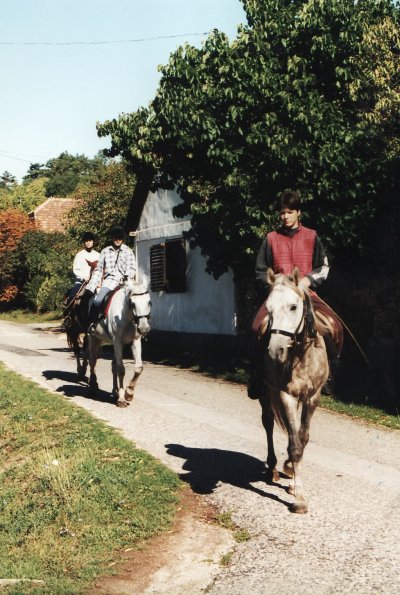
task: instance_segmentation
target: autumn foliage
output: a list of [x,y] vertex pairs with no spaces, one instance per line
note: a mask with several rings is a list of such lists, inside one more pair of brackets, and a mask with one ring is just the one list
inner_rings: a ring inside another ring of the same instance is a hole
[[33,228],[33,224],[27,215],[21,211],[16,209],[8,209],[10,210],[0,211],[0,304],[11,303],[17,296],[20,289],[13,280],[12,275],[12,267],[13,257],[18,248],[20,242],[24,235]]

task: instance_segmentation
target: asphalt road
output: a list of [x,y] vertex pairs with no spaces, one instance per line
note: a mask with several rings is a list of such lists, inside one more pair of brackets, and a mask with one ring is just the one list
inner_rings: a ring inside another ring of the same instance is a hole
[[[213,594],[274,594],[282,593],[307,595],[344,594],[400,594],[400,433],[376,428],[321,410],[317,411],[312,421],[310,442],[306,450],[303,468],[303,479],[311,510],[307,515],[292,515],[287,508],[294,499],[285,491],[289,481],[283,478],[274,485],[266,484],[262,466],[266,455],[266,441],[260,418],[259,403],[247,400],[244,387],[189,372],[147,363],[138,384],[135,400],[127,409],[119,409],[110,402],[111,379],[110,360],[102,360],[99,366],[100,399],[95,401],[87,397],[86,387],[76,384],[74,360],[67,351],[65,336],[30,326],[0,321],[0,359],[13,369],[71,400],[122,431],[125,436],[158,458],[175,471],[197,492],[216,505],[223,512],[230,512],[236,524],[250,533],[252,539],[235,545],[230,564],[210,571],[207,592]],[[285,461],[286,437],[277,431],[278,468]]]

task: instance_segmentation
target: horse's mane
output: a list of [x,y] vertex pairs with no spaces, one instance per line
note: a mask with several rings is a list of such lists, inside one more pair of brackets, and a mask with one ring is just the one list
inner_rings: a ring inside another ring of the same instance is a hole
[[138,281],[133,281],[131,280],[128,285],[130,291],[134,294],[139,294],[146,293],[148,290],[148,285]]

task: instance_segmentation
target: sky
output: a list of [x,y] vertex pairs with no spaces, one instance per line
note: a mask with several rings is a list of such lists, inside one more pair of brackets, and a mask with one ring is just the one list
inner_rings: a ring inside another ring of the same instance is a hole
[[65,151],[73,155],[82,154],[92,158],[99,150],[109,147],[110,139],[97,137],[96,123],[117,117],[122,113],[130,113],[153,99],[160,77],[157,66],[168,62],[169,54],[186,42],[200,48],[208,32],[215,28],[225,32],[231,40],[236,36],[237,26],[246,20],[241,0],[0,0],[0,174],[7,170],[21,181],[31,163],[44,163]]

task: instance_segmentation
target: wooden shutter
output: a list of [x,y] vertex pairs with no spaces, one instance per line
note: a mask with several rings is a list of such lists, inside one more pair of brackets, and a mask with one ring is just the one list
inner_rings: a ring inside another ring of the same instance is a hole
[[165,245],[166,263],[166,277],[167,283],[166,290],[170,293],[180,293],[186,291],[186,250],[185,241],[182,237],[178,239],[167,240]]
[[162,244],[157,244],[150,247],[150,271],[151,291],[162,291],[167,288],[166,267],[166,247],[165,243],[160,243]]

